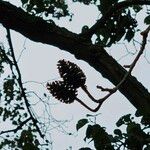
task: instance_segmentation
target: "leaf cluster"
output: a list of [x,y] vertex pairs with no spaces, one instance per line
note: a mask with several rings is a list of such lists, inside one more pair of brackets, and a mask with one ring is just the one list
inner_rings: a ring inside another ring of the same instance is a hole
[[[84,140],[90,139],[90,142],[93,141],[95,149],[98,150],[118,150],[123,148],[126,149],[131,149],[142,150],[140,149],[148,150],[150,147],[150,133],[149,131],[150,125],[146,125],[142,123],[142,119],[140,123],[139,124],[138,121],[134,121],[138,119],[139,118],[133,117],[130,115],[132,114],[127,114],[122,117],[117,121],[116,126],[119,127],[125,127],[125,131],[121,128],[122,129],[117,128],[114,130],[114,134],[111,135],[106,132],[105,128],[100,126],[99,124],[91,122],[88,118],[79,120],[76,126],[77,130],[77,131],[87,125],[86,132]],[[83,150],[88,150],[91,148],[81,148],[80,150],[85,149]]]
[[[10,123],[8,124],[12,127],[0,131],[0,149],[14,149],[18,150],[22,149],[27,150],[27,149],[38,150],[42,147],[40,144],[39,137],[37,137],[37,129],[36,129],[34,124],[31,120],[29,113],[26,108],[24,98],[19,85],[18,75],[15,69],[14,63],[10,51],[3,48],[5,47],[1,46],[0,57],[0,64],[2,69],[0,72],[2,79],[1,77],[0,96],[0,114],[1,126],[4,126],[3,123]],[[47,148],[47,145],[42,146]],[[5,72],[6,68],[8,70]],[[26,89],[23,90],[26,92]]]
[[61,17],[65,17],[68,16],[72,17],[72,15],[68,10],[68,6],[64,0],[21,0],[23,6],[26,10],[28,12],[34,15],[38,15],[39,17],[39,15],[45,17],[49,17],[50,15],[55,18],[60,19]]
[[[119,10],[112,14],[110,18],[108,18],[106,22],[105,21],[103,27],[99,28],[96,33],[97,38],[95,42],[103,46],[107,46],[109,47],[113,44],[119,41],[123,38],[129,42],[132,40],[136,31],[137,23],[136,19],[134,17],[131,12],[131,9],[127,8],[129,9],[123,9]],[[113,4],[106,5],[105,2],[102,6],[102,4],[98,6],[99,11],[104,15],[107,13],[106,10],[108,11],[110,6]],[[135,12],[134,8],[132,11],[134,10]]]
[[[5,139],[4,137],[0,144],[0,149],[7,147],[8,148],[18,150],[26,150],[30,149],[35,150],[39,150],[41,146],[37,136],[35,134],[35,129],[33,129],[29,127],[26,129],[22,130],[20,134],[15,136],[10,135],[6,135]],[[31,126],[33,125],[31,124],[30,124]],[[47,146],[46,143],[45,146]]]
[[[113,44],[114,44],[123,39],[128,41],[129,42],[133,39],[136,32],[139,31],[137,28],[138,23],[136,17],[139,12],[143,9],[143,7],[139,5],[134,5],[129,7],[117,8],[117,10],[113,10],[113,6],[120,3],[120,1],[118,0],[99,0],[101,1],[93,0],[73,0],[73,2],[79,2],[85,5],[89,5],[91,4],[95,5],[95,9],[96,7],[99,12],[102,19],[103,17],[108,19],[104,19],[104,23],[102,20],[103,25],[98,28],[94,33],[96,36],[95,43],[100,45],[102,46],[109,47]],[[51,19],[51,17],[54,18],[61,19],[59,18],[70,16],[70,22],[72,19],[73,15],[69,10],[69,6],[67,2],[63,0],[21,0],[23,8],[29,13],[33,14],[34,15],[42,17],[47,20]],[[145,18],[144,23],[149,24],[150,20],[149,13],[148,16]],[[84,25],[81,31],[84,32],[85,28],[86,28],[86,32],[88,32],[90,28],[85,25]],[[112,9],[112,13],[111,14],[107,13]]]

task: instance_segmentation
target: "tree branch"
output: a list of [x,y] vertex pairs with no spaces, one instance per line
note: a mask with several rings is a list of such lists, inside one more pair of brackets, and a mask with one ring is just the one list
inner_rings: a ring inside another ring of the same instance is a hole
[[11,37],[10,32],[11,31],[7,28],[6,27],[7,33],[8,44],[9,44],[12,57],[14,65],[18,74],[18,79],[17,79],[21,92],[22,97],[24,98],[25,104],[29,113],[31,119],[39,134],[43,139],[44,136],[41,132],[37,124],[38,121],[36,119],[33,115],[31,110],[30,109],[30,105],[26,96],[26,94],[24,90],[22,82],[21,73],[19,69],[19,67],[16,60],[13,47]]
[[105,89],[100,86],[97,86],[97,88],[101,89],[103,91],[107,91],[109,92],[105,97],[98,100],[96,101],[99,102],[104,101],[114,93],[118,90],[131,74],[131,73],[133,70],[140,57],[143,53],[144,52],[147,41],[147,37],[150,30],[150,26],[148,26],[148,28],[142,32],[141,33],[142,37],[143,36],[142,44],[140,49],[137,55],[134,60],[130,66],[129,70],[125,75],[121,81],[112,89]]
[[82,36],[87,38],[90,39],[91,39],[92,36],[98,29],[103,28],[104,25],[109,18],[111,18],[112,14],[116,13],[119,10],[126,9],[124,8],[130,7],[134,5],[150,5],[150,1],[144,0],[131,0],[129,1],[124,1],[117,3],[112,6],[110,6],[110,7],[106,13],[106,14],[101,17],[89,30],[86,31],[88,32],[81,33]]
[[[74,55],[76,58],[81,59],[85,61],[99,72],[106,78],[115,85],[119,83],[127,72],[121,65],[108,54],[104,48],[93,44],[89,42],[85,42],[79,35],[71,32],[64,28],[61,28],[53,24],[48,23],[40,18],[30,15],[25,12],[19,8],[16,7],[7,2],[0,1],[0,22],[3,26],[14,30],[20,33],[35,42],[40,42],[55,46],[59,48],[67,51]],[[122,85],[119,89],[120,91],[142,114],[146,114],[150,116],[150,94],[147,89],[145,89],[143,85],[139,82],[138,82],[136,78],[130,75],[126,81]]]
[[94,109],[93,109],[85,104],[83,101],[77,98],[76,97],[76,101],[77,101],[83,106],[87,109],[93,112],[97,112],[100,108],[103,102],[106,100],[113,94],[118,90],[119,90],[120,86],[122,86],[122,85],[127,79],[131,73],[133,69],[138,61],[140,57],[143,53],[144,52],[147,41],[147,37],[150,30],[150,26],[148,26],[148,28],[142,32],[141,33],[142,37],[143,35],[143,40],[141,46],[141,47],[137,55],[134,60],[130,66],[130,68],[128,72],[127,72],[123,78],[114,88],[110,89],[101,87],[102,86],[97,86],[97,88],[102,89],[100,90],[110,92],[107,95],[102,98],[98,99],[98,100],[93,97],[87,89],[86,85],[85,85],[81,87],[83,90],[89,97],[93,102],[98,103],[99,103],[97,107]]
[[85,104],[83,101],[78,98],[74,99],[87,109],[93,112],[97,112],[100,108],[103,102],[102,101],[100,102],[99,103],[97,107],[93,109]]
[[31,120],[31,117],[25,120],[26,121],[21,122],[19,126],[16,127],[18,128],[13,129],[0,132],[0,135],[12,132],[16,133],[18,130],[22,129],[22,128],[25,124]]

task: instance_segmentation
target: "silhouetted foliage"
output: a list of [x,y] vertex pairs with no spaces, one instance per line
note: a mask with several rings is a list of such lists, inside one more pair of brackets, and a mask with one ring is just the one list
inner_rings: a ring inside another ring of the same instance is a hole
[[[1,42],[0,47],[0,122],[9,124],[13,128],[0,131],[1,140],[0,141],[0,149],[29,150],[46,150],[50,149],[51,141],[45,137],[47,129],[44,123],[39,121],[37,116],[33,113],[32,106],[29,101],[30,95],[29,90],[24,88],[22,78],[14,52],[11,38],[9,28],[14,29],[34,41],[43,42],[40,38],[41,36],[45,43],[51,42],[51,45],[64,49],[74,54],[78,58],[87,61],[89,64],[100,72],[113,83],[117,85],[121,78],[126,71],[111,57],[108,56],[104,47],[108,48],[122,40],[130,42],[134,39],[136,33],[139,32],[137,17],[141,11],[145,10],[147,14],[143,17],[145,25],[150,25],[150,20],[149,9],[150,1],[139,0],[139,1],[99,0],[72,0],[72,3],[80,3],[80,5],[94,5],[97,10],[99,11],[100,17],[91,28],[84,24],[79,35],[68,31],[67,29],[56,26],[54,20],[68,17],[71,22],[74,15],[69,8],[67,1],[61,0],[21,0],[22,8],[18,8],[5,1],[0,1],[0,23],[2,23],[7,32],[8,46],[10,48],[6,48]],[[136,83],[134,91],[131,91],[133,93],[128,93],[124,90],[122,90],[125,86],[118,89],[129,99],[132,99],[132,103],[135,95],[139,98],[137,99],[134,106],[138,109],[134,117],[130,114],[125,115],[118,120],[116,124],[116,129],[114,129],[114,134],[108,134],[106,128],[96,122],[92,122],[89,117],[80,119],[76,125],[76,128],[79,133],[81,128],[86,128],[84,142],[92,142],[96,150],[121,150],[121,148],[135,150],[150,150],[150,115],[147,104],[150,96],[147,90],[135,78],[130,76],[128,81],[124,84],[131,84]],[[57,65],[60,76],[62,80],[60,81],[55,81],[51,83],[47,83],[47,88],[52,95],[53,96],[60,101],[67,104],[73,103],[76,98],[85,107],[92,111],[92,109],[78,99],[77,98],[77,89],[81,87],[93,101],[99,103],[98,109],[102,103],[96,101],[88,92],[85,85],[86,77],[83,71],[74,63],[64,60],[60,60]],[[46,106],[49,97],[45,93],[43,94],[47,101],[42,100],[34,93]],[[36,27],[37,31],[33,30],[32,25],[38,25],[43,28]],[[79,150],[93,150],[89,147],[84,147]],[[90,49],[82,51],[78,48],[83,48],[85,47]],[[101,88],[102,91],[112,91],[109,89]],[[145,96],[140,96],[142,90],[144,95]],[[136,93],[135,91],[140,91],[133,96],[132,94]],[[148,5],[146,11],[144,5]],[[51,36],[49,41],[47,34]],[[95,35],[95,40],[91,38]],[[10,15],[16,13],[13,17]],[[148,33],[146,31],[146,39]],[[65,43],[69,44],[65,47]],[[144,105],[140,105],[143,101]],[[121,128],[125,126],[125,130]],[[77,42],[75,45],[73,41]],[[19,21],[17,26],[17,21]],[[69,40],[72,42],[67,42]]]
[[117,127],[125,127],[125,130],[117,128],[114,130],[114,134],[112,135],[108,134],[105,129],[105,128],[100,126],[100,125],[95,122],[93,122],[90,120],[91,116],[86,119],[82,119],[78,121],[77,126],[78,127],[77,129],[83,128],[84,125],[87,125],[87,127],[84,140],[87,141],[87,140],[94,143],[94,146],[96,150],[103,150],[126,149],[130,149],[143,150],[141,149],[148,150],[150,147],[150,133],[149,131],[150,125],[145,125],[141,122],[143,121],[136,121],[137,119],[136,117],[132,117],[131,114],[127,114],[119,119],[116,124]]

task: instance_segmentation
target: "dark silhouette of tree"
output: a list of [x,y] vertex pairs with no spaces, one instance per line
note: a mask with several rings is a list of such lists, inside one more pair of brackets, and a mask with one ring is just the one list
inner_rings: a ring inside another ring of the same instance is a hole
[[[58,63],[58,71],[63,81],[56,81],[51,83],[47,83],[47,88],[54,97],[62,102],[70,104],[76,100],[83,106],[89,110],[95,112],[99,110],[104,101],[118,90],[124,95],[137,110],[136,115],[137,117],[141,116],[141,123],[136,123],[130,114],[123,117],[117,122],[117,127],[125,125],[127,129],[126,133],[124,133],[119,129],[114,130],[114,136],[107,133],[104,128],[95,122],[91,123],[88,118],[80,120],[77,124],[77,130],[78,130],[88,123],[85,140],[90,139],[94,142],[94,145],[97,150],[114,149],[121,149],[122,147],[134,150],[140,150],[144,148],[147,150],[150,148],[150,136],[148,131],[150,124],[150,94],[148,91],[131,73],[140,57],[144,52],[150,28],[150,17],[147,10],[147,15],[144,20],[144,23],[148,26],[145,30],[141,32],[141,46],[136,57],[131,64],[123,67],[111,56],[105,50],[118,42],[123,38],[129,42],[131,42],[138,31],[137,29],[138,23],[135,16],[141,11],[144,10],[144,6],[150,6],[150,0],[131,0],[127,1],[111,0],[74,0],[73,2],[79,2],[85,5],[95,5],[95,8],[100,12],[101,16],[92,27],[83,26],[81,34],[74,33],[66,28],[57,26],[52,18],[60,19],[63,17],[69,17],[70,21],[72,20],[73,14],[69,11],[67,2],[60,0],[53,1],[47,0],[21,0],[22,8],[17,7],[6,1],[0,1],[0,22],[6,30],[9,48],[7,50],[1,43],[0,48],[0,77],[5,71],[5,66],[8,65],[12,73],[3,79],[2,88],[0,92],[1,105],[0,110],[1,119],[4,121],[10,121],[15,128],[10,130],[1,131],[0,134],[4,138],[0,144],[0,148],[25,149],[45,149],[50,146],[50,141],[45,138],[46,131],[40,130],[43,125],[34,114],[32,110],[32,106],[28,100],[27,89],[24,88],[21,74],[15,55],[10,30],[14,30],[18,32],[33,41],[52,45],[73,54],[77,59],[81,59],[85,61],[99,72],[113,84],[115,88],[105,88],[100,86],[96,86],[102,91],[109,92],[104,97],[97,99],[89,93],[86,83],[86,77],[81,69],[75,64],[69,61],[61,60]],[[97,107],[93,109],[78,98],[78,91],[79,86],[84,91],[93,102],[97,103]],[[93,34],[96,36],[96,40],[92,41]],[[44,144],[40,144],[43,138]],[[91,149],[89,148],[80,148],[85,149]]]

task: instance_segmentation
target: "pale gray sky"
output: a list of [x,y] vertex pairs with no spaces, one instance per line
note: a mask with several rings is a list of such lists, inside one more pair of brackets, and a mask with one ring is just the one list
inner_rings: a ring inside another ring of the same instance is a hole
[[[112,87],[112,84],[107,80],[102,77],[101,74],[96,71],[92,68],[85,62],[80,60],[76,60],[73,55],[52,46],[40,43],[36,43],[27,39],[18,33],[13,31],[12,34],[13,43],[17,58],[20,54],[23,49],[24,49],[21,57],[19,61],[19,66],[21,70],[23,79],[24,82],[28,81],[32,81],[43,82],[50,80],[51,81],[60,79],[57,68],[56,64],[59,59],[64,59],[69,60],[78,64],[85,73],[87,77],[87,85],[90,91],[97,97],[101,96],[101,92],[96,89],[96,85],[101,85],[105,87]],[[88,114],[93,114],[88,111],[77,103],[75,103],[68,105],[60,103],[56,105],[52,105],[51,110],[53,117],[58,120],[63,120],[65,119],[72,120],[71,122],[66,124],[66,131],[70,132],[75,133],[76,137],[67,135],[52,129],[51,134],[53,142],[53,150],[60,150],[58,149],[64,150],[70,146],[72,146],[74,150],[86,145],[83,139],[85,135],[85,130],[82,130],[77,133],[75,127],[77,120],[84,118]],[[98,123],[102,126],[106,127],[108,132],[111,133],[115,127],[115,122],[123,115],[130,113],[134,113],[135,109],[133,107],[123,95],[117,92],[108,99],[102,106],[98,113],[101,113],[98,118]],[[81,29],[84,24],[91,26],[99,16],[97,11],[94,6],[89,6],[91,7],[75,4],[70,2],[71,6],[70,8],[75,15],[72,22],[68,22],[66,18],[59,21],[55,21],[61,26],[67,27],[68,29],[73,31],[79,33]],[[133,74],[137,76],[139,80],[148,88],[150,88],[150,80],[148,71],[150,66],[147,62],[143,57],[138,63],[134,70]],[[115,44],[112,48],[107,48],[109,53],[118,59],[127,54],[125,47],[122,43],[117,46]],[[24,85],[29,88],[29,90],[36,91],[37,94],[41,96],[46,91],[48,95],[47,89],[42,86],[38,84],[34,83],[29,83]],[[120,60],[121,64],[130,64],[135,56],[129,55]],[[40,104],[40,106],[35,106],[34,111],[38,114],[40,109],[42,109]],[[127,45],[129,50],[133,52],[135,51],[134,47],[130,45]],[[88,102],[88,99],[81,92],[80,97]],[[57,102],[49,93],[50,97],[50,103]],[[0,41],[4,41],[5,36],[1,36]],[[16,0],[11,0],[13,4],[16,3]],[[3,27],[0,27],[0,31],[3,32]],[[146,51],[148,57],[150,54],[148,51]],[[31,100],[36,101],[34,96]],[[137,43],[137,49],[139,49],[139,45]]]

